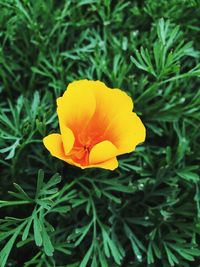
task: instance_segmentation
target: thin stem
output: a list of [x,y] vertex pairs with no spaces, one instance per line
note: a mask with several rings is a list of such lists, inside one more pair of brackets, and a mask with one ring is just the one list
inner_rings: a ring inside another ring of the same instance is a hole
[[25,201],[1,201],[0,199],[0,208],[4,207],[9,206],[21,205],[32,204],[32,202],[28,201],[23,200]]

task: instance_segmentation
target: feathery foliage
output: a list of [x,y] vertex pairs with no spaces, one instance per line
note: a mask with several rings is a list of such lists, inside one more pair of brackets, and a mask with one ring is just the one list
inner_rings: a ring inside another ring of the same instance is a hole
[[[106,0],[54,1],[0,0],[0,164],[1,168],[0,187],[0,266],[69,267],[113,267],[117,266],[132,267],[170,267],[175,266],[184,267],[199,266],[200,246],[200,182],[199,178],[200,142],[200,91],[199,36],[200,6],[197,0],[172,0],[116,1]],[[42,144],[42,139],[47,133],[56,131],[58,127],[55,98],[62,94],[69,82],[85,78],[104,81],[108,86],[122,88],[133,98],[136,112],[140,115],[147,129],[147,140],[131,154],[120,156],[120,167],[113,172],[98,169],[80,170],[50,156]]]

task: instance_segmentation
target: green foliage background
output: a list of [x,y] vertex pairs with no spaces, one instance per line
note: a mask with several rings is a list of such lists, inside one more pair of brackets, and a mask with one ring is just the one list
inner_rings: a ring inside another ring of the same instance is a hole
[[[119,0],[68,0],[64,1],[42,0],[0,0],[0,164],[1,168],[0,187],[0,266],[73,267],[108,267],[120,266],[127,267],[167,267],[176,266],[183,267],[200,266],[200,183],[199,179],[200,141],[200,92],[199,88],[200,67],[199,63],[200,31],[200,2],[193,0],[137,0],[133,1]],[[49,133],[58,131],[55,101],[64,91],[69,82],[85,78],[104,81],[108,86],[122,88],[133,97],[136,111],[142,119],[147,129],[147,138],[145,143],[141,145],[131,154],[120,157],[120,167],[113,172],[98,169],[82,170],[66,164],[51,156],[41,142],[42,138]]]

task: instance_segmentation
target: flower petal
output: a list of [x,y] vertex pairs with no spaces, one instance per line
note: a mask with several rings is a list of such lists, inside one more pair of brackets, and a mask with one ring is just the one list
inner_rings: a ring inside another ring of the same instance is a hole
[[82,165],[74,161],[70,158],[65,159],[66,162],[77,167],[80,167],[81,169],[96,168],[100,168],[109,170],[113,170],[117,168],[118,166],[118,162],[116,157],[115,157],[113,158],[112,158],[106,161],[96,164],[82,166]]
[[111,116],[113,115],[120,110],[122,110],[125,112],[134,110],[133,109],[133,102],[131,98],[126,92],[116,88],[112,89],[108,87],[104,84],[102,82],[96,81],[96,85],[94,85],[94,92],[96,99],[96,110],[98,110]]
[[111,140],[114,145],[118,148],[118,155],[131,152],[134,150],[137,144],[144,142],[146,134],[146,131],[144,126],[142,122],[138,116],[134,113],[127,113],[119,112],[113,119],[110,124],[105,133],[106,139],[107,139]]
[[[83,169],[88,168],[95,167],[113,170],[118,167],[116,156],[124,153],[128,153],[134,150],[137,144],[143,142],[145,138],[146,132],[145,128],[139,117],[133,111],[133,101],[126,93],[118,89],[112,89],[108,87],[103,83],[99,81],[80,80],[69,84],[66,91],[63,96],[57,99],[57,111],[59,120],[61,135],[57,134],[53,134],[46,137],[43,140],[45,147],[50,151],[52,155]],[[87,162],[83,153],[87,153]]]
[[95,164],[99,163],[104,162],[116,156],[117,152],[117,148],[109,141],[105,140],[107,141],[103,141],[95,145],[91,150],[89,156],[89,164]]
[[61,122],[60,124],[60,128],[61,132],[62,140],[64,148],[65,155],[67,155],[72,149],[74,144],[75,138],[73,133],[72,130],[67,127]]
[[73,131],[73,133],[79,133],[86,127],[93,115],[95,111],[96,105],[96,101],[93,93],[86,80],[82,80],[80,81],[76,81],[69,84],[63,96],[57,99],[57,104],[58,108],[57,110],[59,118],[64,124],[65,125]]
[[105,169],[112,170],[116,169],[118,166],[118,162],[116,157],[112,158],[106,161],[96,164],[87,166],[89,168],[96,168],[94,167],[98,168],[102,168]]
[[95,113],[89,124],[88,128],[88,132],[92,135],[95,140],[96,138],[96,142],[100,142],[106,139],[104,135],[104,133],[107,128],[110,124],[114,117],[121,111],[125,114],[131,113],[133,108],[133,102],[131,98],[124,91],[117,89],[111,89],[108,87],[103,83],[99,81],[91,81],[91,84],[93,84],[93,92],[95,96],[96,100],[96,108]]
[[81,165],[73,161],[70,157],[71,156],[66,156],[65,153],[63,144],[62,140],[62,136],[59,134],[51,134],[49,135],[43,139],[43,142],[48,151],[52,154],[51,155],[56,157],[72,165],[74,165],[80,167],[81,167]]
[[49,135],[43,139],[44,146],[47,148],[52,155],[58,158],[63,160],[65,159],[65,155],[63,147],[62,139],[60,134],[51,134]]

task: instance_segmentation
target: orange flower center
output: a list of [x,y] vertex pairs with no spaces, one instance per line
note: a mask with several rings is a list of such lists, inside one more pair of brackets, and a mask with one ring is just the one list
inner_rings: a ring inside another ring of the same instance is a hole
[[75,144],[71,152],[70,151],[70,155],[74,161],[82,165],[83,166],[85,166],[89,164],[89,154],[91,150],[94,145],[94,139],[93,141],[91,137],[85,135],[85,133],[81,133],[80,135],[79,133],[77,140],[76,138]]

